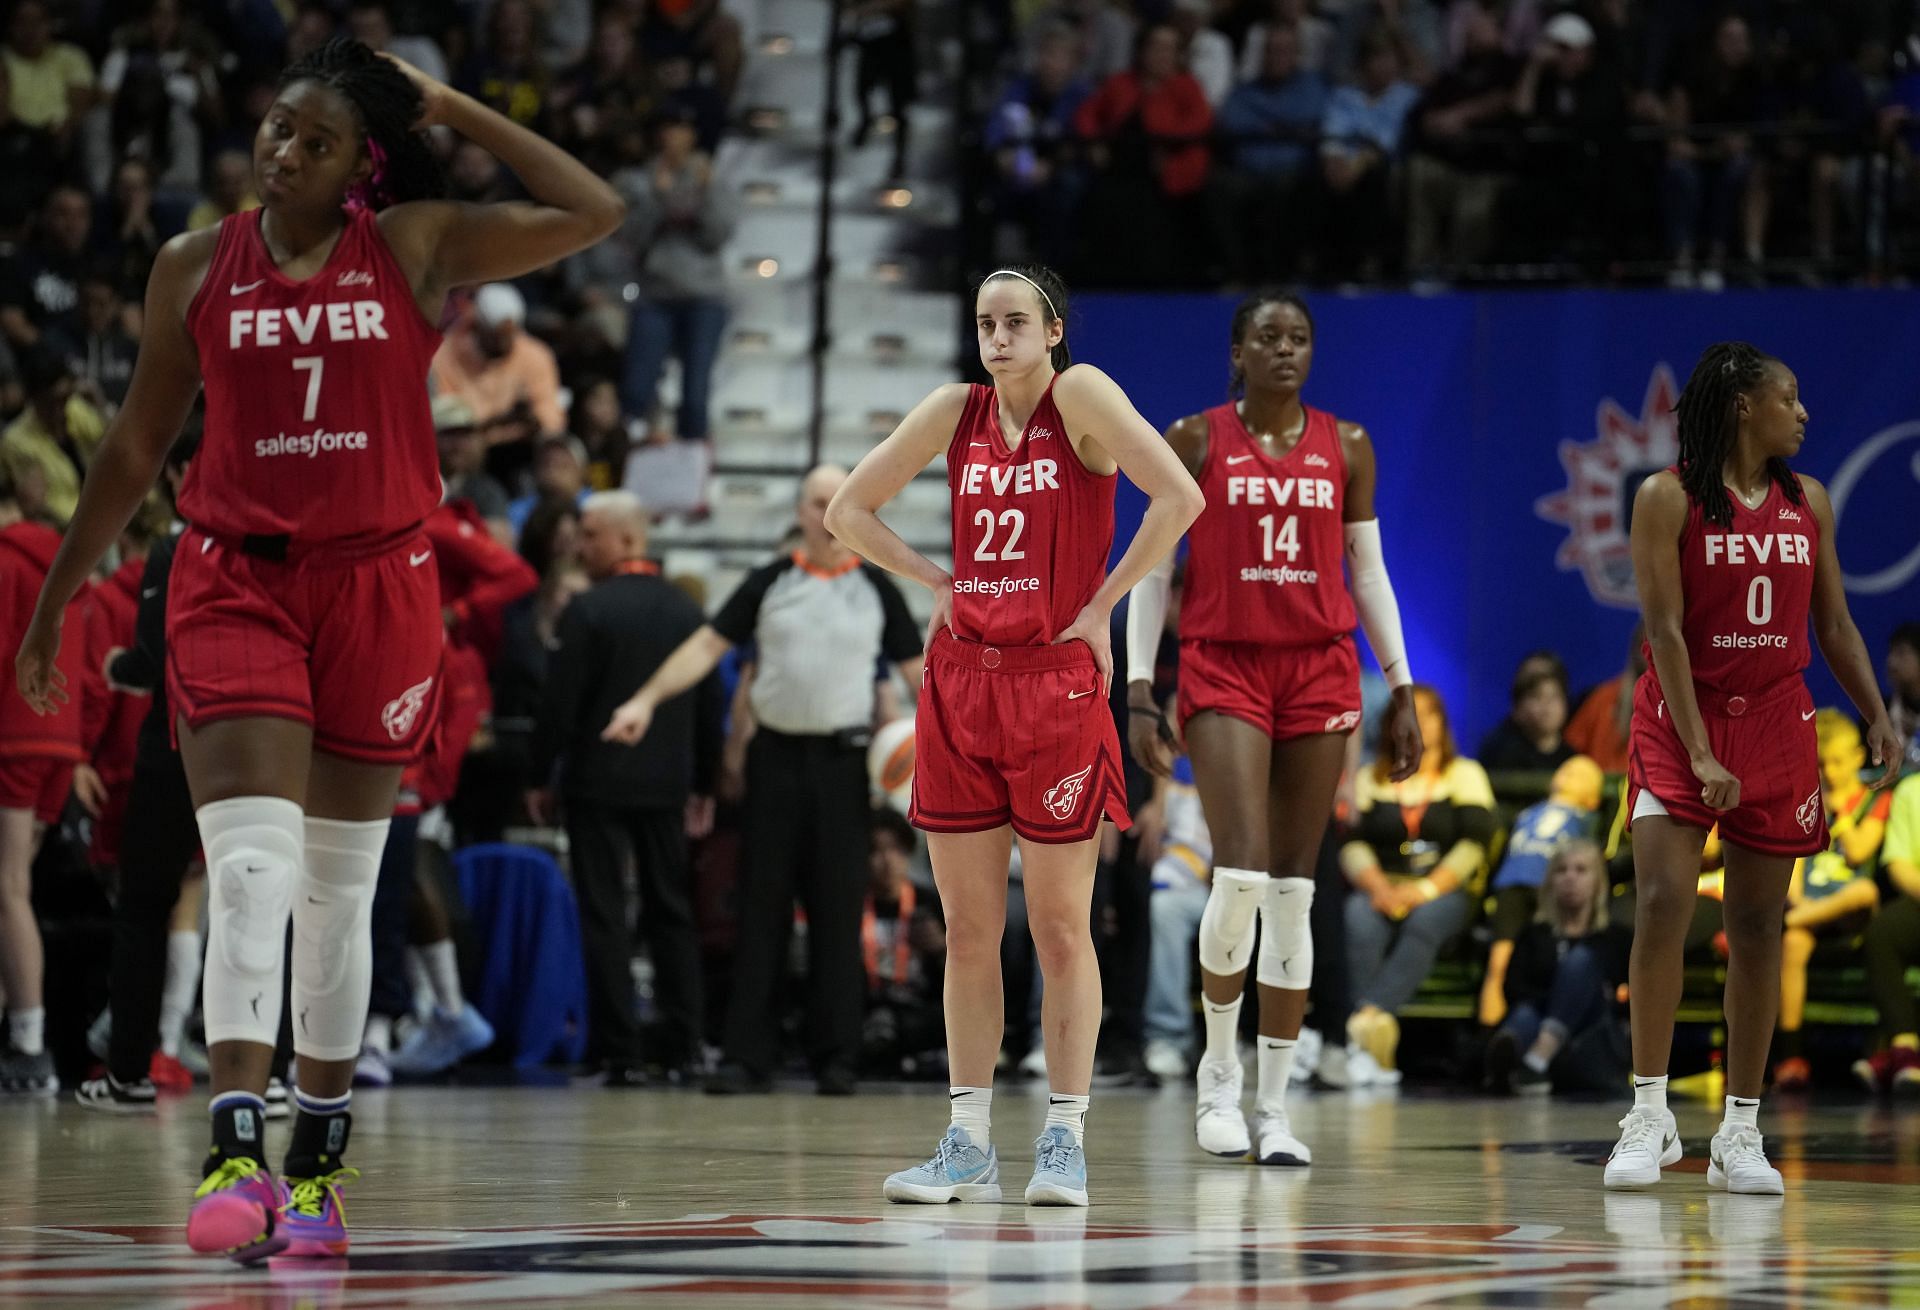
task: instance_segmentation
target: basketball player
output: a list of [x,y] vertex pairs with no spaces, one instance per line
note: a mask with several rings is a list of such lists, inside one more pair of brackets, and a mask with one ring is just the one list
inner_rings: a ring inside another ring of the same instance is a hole
[[[1312,976],[1314,869],[1361,706],[1358,663],[1352,636],[1357,613],[1393,694],[1384,733],[1396,781],[1412,775],[1423,753],[1398,607],[1385,568],[1373,505],[1377,461],[1363,428],[1306,405],[1300,398],[1314,359],[1314,324],[1306,303],[1290,293],[1258,293],[1240,304],[1232,321],[1230,361],[1235,400],[1174,423],[1166,441],[1206,494],[1207,508],[1191,529],[1180,625],[1178,716],[1215,847],[1215,870],[1198,937],[1207,1043],[1198,1071],[1196,1134],[1203,1151],[1276,1165],[1308,1166],[1311,1150],[1291,1133],[1284,1097]],[[1161,777],[1171,774],[1174,735],[1152,696],[1152,668],[1165,621],[1172,569],[1170,553],[1134,591],[1128,617],[1129,668],[1142,671],[1129,686],[1131,745],[1136,759]],[[1256,973],[1260,1004],[1256,1131],[1251,1137],[1241,1109],[1242,1072],[1237,1049],[1238,1016],[1259,913],[1262,926]],[[1342,573],[1343,556],[1352,568],[1351,590]]]
[[1683,1153],[1674,1118],[1666,1107],[1667,1067],[1682,979],[1682,953],[1706,834],[1717,822],[1725,854],[1724,918],[1729,957],[1724,1005],[1728,1030],[1724,1119],[1710,1146],[1709,1185],[1739,1193],[1782,1194],[1784,1181],[1765,1156],[1756,1116],[1778,1004],[1784,906],[1794,861],[1827,845],[1813,703],[1801,675],[1809,662],[1808,618],[1828,664],[1862,715],[1873,760],[1892,779],[1901,755],[1869,658],[1848,610],[1834,544],[1834,516],[1827,490],[1786,463],[1802,447],[1808,418],[1792,371],[1747,343],[1714,344],[1700,358],[1676,406],[1680,448],[1677,466],[1649,477],[1636,494],[1631,525],[1632,556],[1651,657],[1635,691],[1628,776],[1637,898],[1629,980],[1636,1099],[1604,1171],[1607,1188],[1647,1188]]
[[[419,528],[442,492],[425,381],[448,288],[518,276],[595,243],[620,222],[623,203],[598,177],[551,144],[413,69],[350,41],[333,41],[287,69],[253,143],[254,182],[264,206],[165,245],[147,287],[145,336],[127,400],[100,448],[18,660],[19,687],[45,712],[66,696],[55,663],[60,612],[150,488],[197,391],[206,386],[205,438],[179,502],[188,523],[170,585],[168,689],[209,870],[210,925],[203,987],[212,1087],[212,1145],[187,1228],[192,1249],[252,1260],[271,1254],[343,1255],[348,1239],[337,1189],[357,1173],[345,1166],[351,1078],[368,1004],[370,903],[401,771],[436,718],[442,626],[433,551]],[[285,931],[290,912],[298,1110],[282,1184],[269,1176],[261,1133],[262,1099],[278,1026]],[[522,179],[529,201],[471,206],[433,199],[439,174],[423,128],[442,123],[494,154]]]
[[[1004,1015],[999,957],[1012,840],[1020,840],[1031,931],[1045,980],[1044,1041],[1052,1096],[1025,1199],[1028,1204],[1086,1206],[1087,1182],[1082,1140],[1102,1000],[1088,920],[1102,819],[1128,825],[1117,732],[1107,702],[1112,670],[1110,610],[1174,543],[1201,509],[1200,492],[1113,380],[1089,365],[1071,366],[1065,340],[1066,288],[1050,270],[1034,267],[990,273],[976,296],[977,348],[993,385],[948,384],[931,393],[853,472],[828,507],[827,527],[875,564],[927,586],[935,594],[926,670],[918,708],[911,820],[925,832],[949,932],[944,1011],[952,1076],[951,1124],[930,1161],[887,1178],[883,1193],[894,1202],[999,1201],[1002,1192],[990,1132],[991,1086]],[[943,453],[952,493],[952,575],[910,548],[878,518],[876,511]],[[1150,505],[1131,546],[1108,575],[1117,469],[1148,493]]]

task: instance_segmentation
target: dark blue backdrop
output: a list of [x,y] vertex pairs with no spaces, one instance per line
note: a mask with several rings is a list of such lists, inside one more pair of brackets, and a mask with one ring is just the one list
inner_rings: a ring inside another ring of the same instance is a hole
[[[1920,371],[1913,363],[1920,295],[1901,292],[1775,291],[1724,295],[1592,292],[1315,298],[1319,341],[1307,401],[1367,426],[1380,453],[1379,515],[1417,677],[1439,685],[1468,744],[1504,716],[1510,673],[1527,650],[1549,646],[1565,656],[1576,694],[1620,669],[1634,618],[1631,575],[1625,556],[1625,508],[1640,477],[1674,457],[1670,399],[1704,345],[1730,336],[1751,340],[1795,368],[1812,421],[1798,467],[1829,482],[1839,516],[1837,536],[1853,611],[1878,667],[1893,624],[1920,615]],[[1089,295],[1078,300],[1070,337],[1075,355],[1113,374],[1148,420],[1161,427],[1224,398],[1232,298]],[[1123,484],[1117,556],[1137,523],[1142,497]],[[1818,655],[1809,674],[1819,703],[1844,702]]]

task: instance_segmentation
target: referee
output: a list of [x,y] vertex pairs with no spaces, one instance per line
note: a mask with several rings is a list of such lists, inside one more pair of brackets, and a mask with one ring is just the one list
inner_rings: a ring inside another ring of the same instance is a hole
[[865,758],[874,712],[874,672],[882,659],[894,662],[913,687],[920,683],[922,639],[894,582],[830,536],[824,525],[825,508],[847,475],[840,467],[821,466],[802,482],[797,512],[802,545],[751,573],[710,623],[688,638],[613,716],[606,731],[610,738],[634,743],[646,733],[658,707],[703,679],[732,647],[752,642],[755,667],[748,700],[758,729],[748,749],[744,862],[740,886],[733,984],[723,1039],[725,1060],[706,1090],[717,1093],[766,1090],[779,1063],[778,1004],[796,891],[807,915],[809,956],[807,1008],[808,1055],[821,1095],[851,1094],[860,1050],[864,986],[860,930],[869,840],[869,787]]

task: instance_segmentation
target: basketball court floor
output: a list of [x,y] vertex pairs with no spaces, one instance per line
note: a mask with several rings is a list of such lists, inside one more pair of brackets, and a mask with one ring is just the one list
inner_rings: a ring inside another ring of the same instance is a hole
[[[0,1304],[73,1307],[254,1308],[657,1304],[785,1310],[789,1307],[1132,1308],[1262,1305],[1768,1308],[1920,1304],[1920,1114],[1861,1104],[1768,1105],[1763,1125],[1789,1186],[1785,1200],[1711,1193],[1702,1156],[1719,1107],[1676,1104],[1689,1156],[1650,1193],[1603,1193],[1599,1167],[1625,1106],[1372,1093],[1294,1097],[1294,1123],[1317,1153],[1312,1171],[1266,1169],[1200,1156],[1191,1143],[1188,1091],[1096,1091],[1089,1121],[1092,1208],[1073,1211],[1004,1206],[891,1207],[879,1198],[883,1175],[925,1157],[946,1119],[942,1088],[872,1088],[853,1100],[817,1099],[807,1087],[747,1098],[557,1086],[416,1088],[357,1096],[353,1158],[367,1175],[348,1192],[355,1251],[336,1265],[281,1261],[247,1270],[189,1255],[181,1239],[185,1200],[205,1138],[201,1098],[170,1101],[155,1119],[110,1118],[63,1102],[0,1105]],[[1045,1092],[1016,1084],[996,1096],[995,1137],[1011,1197],[1024,1186]]]

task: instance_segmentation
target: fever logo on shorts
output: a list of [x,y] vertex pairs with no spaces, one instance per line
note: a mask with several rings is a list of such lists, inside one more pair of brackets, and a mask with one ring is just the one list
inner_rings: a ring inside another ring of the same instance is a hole
[[1081,770],[1060,780],[1043,798],[1043,805],[1055,818],[1064,822],[1072,817],[1094,766],[1090,765]]
[[1329,718],[1325,726],[1324,731],[1329,733],[1350,731],[1359,724],[1361,716],[1360,711],[1348,711]]
[[1817,788],[1796,810],[1796,818],[1803,830],[1810,834],[1814,829],[1821,813],[1822,799],[1820,792]]
[[384,707],[381,717],[381,722],[391,738],[396,741],[402,740],[410,733],[424,708],[427,696],[434,679],[430,677],[408,689]]
[[1637,608],[1628,533],[1631,504],[1642,480],[1673,463],[1678,455],[1677,421],[1673,409],[1678,390],[1672,369],[1663,362],[1654,368],[1637,421],[1610,398],[1602,399],[1596,413],[1597,439],[1585,444],[1563,440],[1558,453],[1569,478],[1567,488],[1535,501],[1538,516],[1569,528],[1569,536],[1555,556],[1559,569],[1581,571],[1594,601],[1625,610]]

